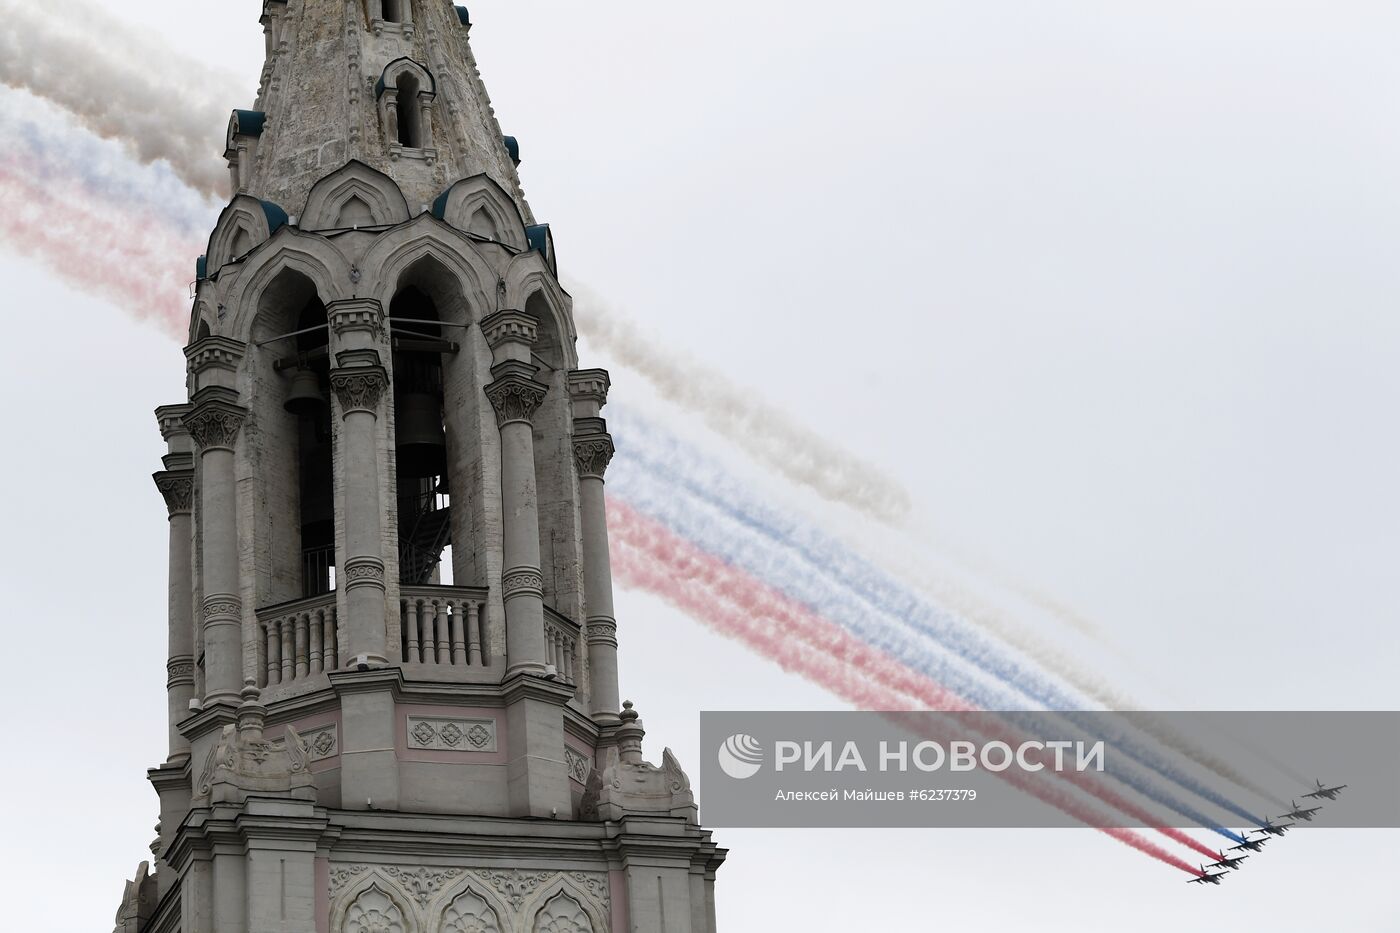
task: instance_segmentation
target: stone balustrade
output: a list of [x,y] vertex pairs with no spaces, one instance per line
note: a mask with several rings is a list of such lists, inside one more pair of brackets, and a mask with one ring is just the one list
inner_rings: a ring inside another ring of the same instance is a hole
[[338,626],[334,591],[310,598],[269,608],[259,612],[258,619],[261,641],[260,645],[262,686],[275,686],[305,679],[342,667],[341,640]]
[[544,624],[546,647],[546,663],[554,666],[562,680],[576,686],[579,681],[579,646],[580,629],[577,624],[546,606]]
[[404,663],[459,667],[481,667],[488,663],[489,657],[484,645],[486,589],[423,585],[401,587],[401,647]]

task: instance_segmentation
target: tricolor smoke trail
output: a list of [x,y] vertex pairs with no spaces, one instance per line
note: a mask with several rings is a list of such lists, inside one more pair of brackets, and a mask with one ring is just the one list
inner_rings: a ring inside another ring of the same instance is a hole
[[[0,4],[0,83],[24,89],[69,111],[97,136],[124,142],[142,162],[167,161],[177,175],[199,191],[222,194],[227,190],[227,170],[221,170],[212,142],[218,140],[231,112],[227,100],[238,101],[243,95],[222,98],[222,87],[214,88],[216,95],[204,101],[184,93],[177,98],[170,93],[171,86],[186,87],[190,76],[209,72],[198,63],[181,61],[182,81],[169,82],[151,68],[158,67],[163,57],[135,58],[123,53],[120,59],[111,54],[124,46],[80,21],[66,23],[54,16],[53,5],[6,1]],[[102,16],[101,11],[89,11],[92,16]]]
[[609,310],[601,299],[576,283],[569,283],[575,299],[575,313],[586,339],[644,378],[666,399],[701,415],[710,426],[731,440],[757,461],[834,502],[843,503],[885,523],[898,524],[910,513],[913,504],[905,488],[873,466],[821,437],[707,367],[668,350],[646,337],[633,323]]
[[[745,578],[732,568],[614,498],[609,503],[615,571],[621,583],[655,593],[685,613],[738,640],[860,708],[899,711],[923,711],[932,702],[957,703],[956,698],[939,687],[898,672],[898,667],[850,636],[804,610],[781,594]],[[1134,832],[1108,827],[1111,821],[1067,793],[1058,793],[1011,771],[999,775],[1066,813],[1151,856],[1193,875],[1200,871]],[[910,695],[887,684],[904,682],[919,693]],[[816,637],[817,644],[792,636],[804,632]],[[1211,851],[1193,841],[1186,843],[1203,852]]]
[[[654,427],[641,423],[612,407],[611,424],[628,454],[614,465],[611,485],[622,497],[646,510],[688,539],[735,565],[754,568],[759,576],[912,667],[945,684],[984,708],[1012,710],[1024,704],[1009,693],[986,685],[941,654],[919,646],[906,631],[930,640],[977,668],[1091,732],[1083,717],[1074,713],[1084,705],[938,607],[928,605],[895,581],[813,530],[756,502],[702,455]],[[1133,758],[1194,793],[1253,822],[1253,816],[1140,744],[1120,734],[1095,736],[1111,740]],[[1113,775],[1160,803],[1205,826],[1214,822],[1136,774],[1119,769]],[[1239,836],[1220,826],[1216,831],[1238,842]],[[689,502],[676,495],[678,489],[689,497]]]

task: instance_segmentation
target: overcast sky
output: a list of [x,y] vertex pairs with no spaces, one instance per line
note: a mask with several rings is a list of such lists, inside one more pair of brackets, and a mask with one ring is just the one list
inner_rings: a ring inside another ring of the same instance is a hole
[[[1392,3],[721,2],[697,5],[486,0],[473,4],[473,45],[505,130],[521,139],[525,190],[538,217],[552,224],[562,269],[652,332],[902,480],[916,496],[915,538],[1003,579],[1051,595],[1104,628],[1123,662],[1105,673],[1127,689],[1191,708],[1396,708],[1400,371],[1399,56],[1400,8]],[[0,359],[9,412],[2,573],[12,662],[3,719],[13,762],[1,782],[10,814],[0,866],[18,886],[6,928],[72,932],[104,928],[152,833],[157,804],[143,771],[164,758],[165,508],[150,482],[162,449],[150,410],[183,397],[183,360],[174,342],[10,253],[0,253],[7,332]],[[1184,925],[1266,923],[1275,931],[1400,931],[1396,833],[1320,831],[1290,835],[1219,890],[1184,885],[1185,876],[1092,832],[715,832],[733,850],[718,885],[722,930],[1174,930]],[[647,721],[649,758],[667,744],[697,773],[699,709],[839,707],[835,700],[646,596],[619,594],[622,684]],[[256,3],[125,1],[107,7],[203,60],[245,76],[250,105],[263,50]],[[648,384],[617,369],[613,397],[649,405]],[[610,361],[584,345],[585,365]]]

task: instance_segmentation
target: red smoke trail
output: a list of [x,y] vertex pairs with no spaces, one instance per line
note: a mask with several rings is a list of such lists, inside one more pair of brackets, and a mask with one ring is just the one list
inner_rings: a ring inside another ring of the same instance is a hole
[[129,205],[107,205],[105,210],[93,210],[86,206],[92,198],[76,190],[56,189],[52,180],[38,178],[16,164],[0,163],[0,235],[20,252],[42,260],[60,276],[77,287],[120,304],[141,319],[154,319],[165,331],[185,336],[189,318],[187,288],[194,267],[185,275],[174,266],[173,257],[188,256],[190,260],[202,250],[200,244],[175,240],[165,222]]
[[[653,592],[692,616],[781,664],[784,669],[801,675],[864,709],[912,712],[931,708],[946,711],[973,710],[946,690],[914,673],[720,560],[702,552],[620,501],[609,500],[614,570],[620,582]],[[997,775],[1068,814],[1157,859],[1194,875],[1201,872],[1135,833],[1107,826],[1105,817],[1068,794],[1056,792],[1013,771]],[[1163,830],[1169,837],[1204,852],[1211,852],[1176,830]]]

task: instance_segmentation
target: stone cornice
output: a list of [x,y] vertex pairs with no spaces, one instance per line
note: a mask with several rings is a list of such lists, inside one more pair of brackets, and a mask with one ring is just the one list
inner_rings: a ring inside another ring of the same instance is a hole
[[200,339],[188,346],[185,350],[189,371],[197,376],[213,370],[235,371],[244,354],[246,344],[226,337],[211,336]]
[[606,404],[610,387],[610,376],[607,370],[601,369],[572,370],[568,375],[568,387],[571,397],[577,401],[594,402],[599,409]]
[[340,336],[357,331],[367,332],[377,337],[383,331],[384,313],[382,306],[376,299],[348,299],[329,303],[327,307],[327,315],[332,331]]
[[495,379],[484,390],[496,413],[499,429],[513,422],[532,423],[534,415],[547,395],[549,386],[532,378],[539,369],[531,364],[514,361],[508,361],[492,367],[491,373]]
[[576,693],[576,687],[527,672],[520,672],[509,677],[502,685],[502,696],[508,705],[520,699],[532,699],[555,703],[563,707]]
[[493,349],[504,343],[516,343],[530,346],[536,342],[538,335],[538,319],[533,315],[519,310],[500,310],[481,320],[481,328],[488,345]]
[[168,442],[176,437],[189,435],[183,420],[189,415],[192,407],[188,404],[159,406],[155,411],[158,425],[163,438]]

